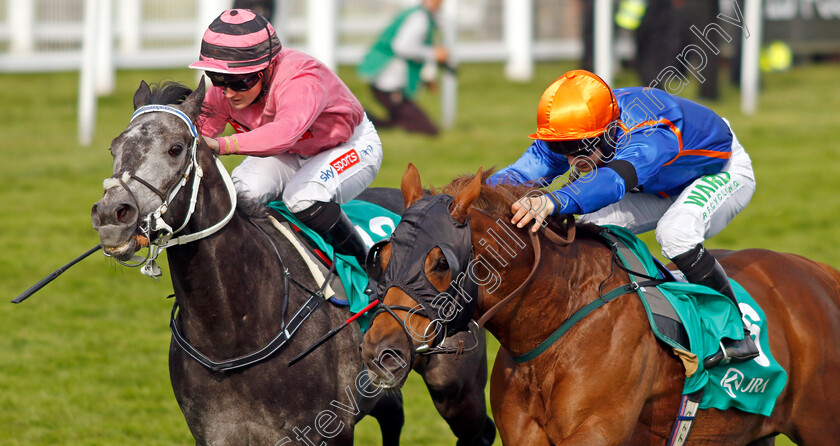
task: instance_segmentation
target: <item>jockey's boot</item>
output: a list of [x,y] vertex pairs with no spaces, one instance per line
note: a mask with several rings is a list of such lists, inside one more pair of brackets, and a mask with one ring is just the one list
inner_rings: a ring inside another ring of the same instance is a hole
[[[719,292],[728,298],[738,307],[738,303],[726,272],[716,259],[704,248],[702,244],[698,244],[695,248],[672,259],[676,265],[685,275],[689,282],[709,287]],[[744,328],[744,338],[739,340],[724,338],[721,343],[721,349],[714,354],[704,359],[704,368],[708,369],[720,363],[741,362],[753,359],[759,355],[759,351],[753,339],[747,326],[741,317]]]
[[302,211],[293,214],[307,226],[322,235],[327,242],[331,244],[337,253],[351,255],[358,261],[363,270],[368,249],[355,227],[341,208],[336,202],[315,202],[313,205]]

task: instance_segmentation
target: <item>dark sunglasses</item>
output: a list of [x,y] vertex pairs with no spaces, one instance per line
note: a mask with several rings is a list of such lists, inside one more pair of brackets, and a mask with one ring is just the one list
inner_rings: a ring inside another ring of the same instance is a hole
[[207,74],[214,86],[222,88],[229,88],[234,91],[239,92],[244,92],[249,90],[254,87],[261,78],[262,74],[261,72],[245,75],[227,75],[218,73],[208,72]]
[[588,145],[583,141],[545,141],[551,151],[558,154],[569,157],[588,156],[594,153],[594,147]]

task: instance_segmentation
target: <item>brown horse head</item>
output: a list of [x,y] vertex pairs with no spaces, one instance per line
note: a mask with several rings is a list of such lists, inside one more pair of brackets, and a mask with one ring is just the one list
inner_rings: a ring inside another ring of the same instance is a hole
[[473,255],[473,233],[470,229],[470,216],[474,205],[481,205],[506,214],[510,218],[510,199],[520,192],[493,188],[483,183],[490,173],[479,173],[456,179],[439,193],[425,195],[417,169],[410,163],[402,180],[401,188],[407,209],[391,240],[379,252],[374,274],[380,273],[379,291],[391,317],[377,317],[368,332],[363,347],[363,354],[374,372],[379,371],[380,384],[388,387],[397,385],[404,379],[418,355],[440,350],[446,336],[467,329],[477,304],[478,281],[490,279],[493,275],[480,260],[476,261]]

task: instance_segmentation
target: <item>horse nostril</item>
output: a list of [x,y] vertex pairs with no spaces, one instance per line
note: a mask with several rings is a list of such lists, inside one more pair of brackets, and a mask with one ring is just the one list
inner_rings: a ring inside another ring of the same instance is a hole
[[135,208],[128,204],[122,204],[116,208],[115,213],[116,219],[120,222],[125,224],[134,223],[134,216],[136,215]]
[[396,370],[401,368],[405,366],[406,362],[403,360],[404,356],[403,352],[399,349],[389,348],[382,351],[378,358],[382,366],[390,370]]
[[92,207],[91,212],[91,216],[94,227],[96,227],[100,226],[99,209],[98,204],[94,204]]

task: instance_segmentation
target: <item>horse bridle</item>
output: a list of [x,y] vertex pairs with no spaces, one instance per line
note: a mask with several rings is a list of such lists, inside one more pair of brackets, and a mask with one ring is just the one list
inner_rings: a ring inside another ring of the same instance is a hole
[[[489,309],[477,322],[471,319],[469,323],[469,330],[476,342],[470,347],[464,349],[462,344],[458,347],[444,347],[443,345],[448,336],[445,323],[442,336],[437,336],[431,341],[438,341],[434,346],[432,342],[427,342],[414,349],[410,349],[412,364],[416,355],[426,355],[440,353],[461,353],[470,351],[476,348],[479,344],[477,333],[485,324],[492,317],[515,298],[531,282],[539,267],[541,260],[541,246],[539,238],[535,232],[528,231],[534,251],[534,260],[533,265],[529,273],[519,286]],[[378,309],[373,313],[370,324],[381,312],[386,312],[392,316],[402,328],[410,346],[414,345],[412,336],[404,320],[395,314],[393,310],[399,310],[425,317],[431,321],[427,327],[432,326],[437,319],[432,319],[421,309],[397,305],[389,305],[380,304]],[[561,246],[570,244],[575,239],[575,229],[572,219],[565,237],[559,235],[547,226],[543,226],[543,233],[548,240],[557,245]],[[382,249],[391,240],[382,240],[372,247],[366,260],[366,268],[369,273],[382,270],[379,261],[379,255]],[[454,254],[443,250],[445,256],[448,260]],[[571,216],[566,216],[566,224],[570,223]]]
[[[454,197],[447,195],[435,195],[427,197],[416,203],[404,214],[391,239],[379,242],[371,248],[365,263],[372,281],[377,282],[377,291],[383,297],[391,287],[400,288],[419,304],[413,308],[380,304],[371,320],[383,312],[389,313],[399,324],[409,342],[412,362],[417,354],[424,355],[443,353],[461,353],[475,349],[479,344],[476,324],[470,324],[470,316],[476,303],[477,285],[467,273],[473,254],[468,221],[458,222],[450,215],[449,209]],[[438,290],[425,275],[422,265],[427,255],[435,248],[440,249],[448,265],[451,280],[448,288],[443,291]],[[420,347],[414,347],[417,338],[394,310],[406,311],[408,315],[418,315],[430,320],[424,331]],[[444,343],[452,327],[468,328],[476,342],[465,348],[462,342],[458,347],[447,347]],[[387,268],[383,270],[378,262],[381,249],[389,243],[396,247]],[[430,330],[434,330],[434,337],[429,340]]]
[[[417,356],[428,356],[436,354],[454,354],[459,355],[473,351],[479,346],[478,331],[480,327],[474,320],[470,320],[468,330],[474,341],[471,346],[465,347],[462,340],[457,347],[444,345],[448,335],[448,329],[438,318],[432,319],[418,306],[411,308],[401,305],[387,305],[381,302],[371,314],[369,325],[373,324],[374,319],[383,313],[389,314],[400,326],[408,342],[410,357],[409,364],[413,364]],[[430,320],[423,335],[424,343],[414,348],[414,337],[406,324],[405,320],[399,317],[393,310],[403,311],[410,315],[418,315]],[[431,340],[426,341],[429,330],[436,323],[441,323],[443,330],[435,335]]]
[[[232,218],[236,208],[237,200],[233,182],[225,167],[217,157],[213,158],[228,192],[231,205],[229,212],[217,223],[205,229],[178,237],[171,238],[187,226],[195,210],[200,183],[204,173],[197,160],[197,149],[199,142],[199,135],[194,124],[184,112],[172,106],[155,104],[139,107],[133,114],[129,122],[144,114],[154,112],[163,112],[176,116],[186,124],[193,139],[188,151],[183,172],[164,193],[147,181],[128,171],[119,172],[103,182],[106,190],[119,185],[125,189],[134,201],[135,206],[140,209],[139,202],[127,183],[129,179],[135,180],[161,198],[162,204],[139,221],[138,229],[149,242],[149,248],[146,257],[134,255],[130,261],[124,261],[115,258],[118,263],[130,267],[142,266],[141,271],[145,276],[156,277],[161,275],[161,271],[155,260],[169,246],[184,244],[210,236],[225,226]],[[170,204],[188,181],[192,173],[193,180],[189,208],[181,225],[175,230],[162,219],[169,209]],[[157,234],[156,238],[152,240],[152,234]]]

